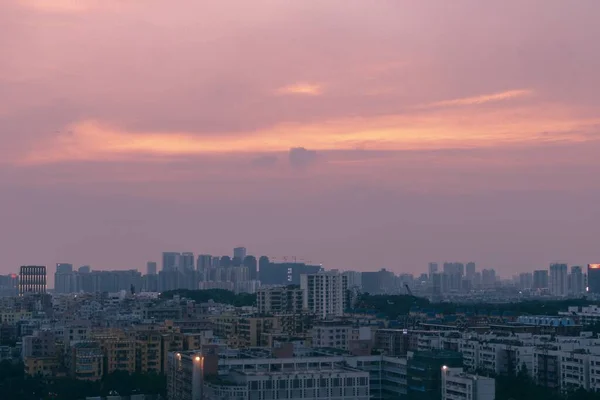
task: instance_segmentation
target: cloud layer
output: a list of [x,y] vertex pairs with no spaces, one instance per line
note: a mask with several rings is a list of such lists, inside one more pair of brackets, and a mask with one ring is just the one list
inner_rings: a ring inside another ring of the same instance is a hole
[[[0,237],[7,245],[4,273],[21,263],[79,260],[103,267],[137,267],[166,249],[188,248],[210,252],[227,252],[231,240],[267,254],[299,252],[337,267],[419,270],[431,259],[472,258],[510,272],[559,259],[583,263],[600,255],[585,239],[573,241],[547,231],[550,224],[596,237],[600,219],[592,205],[600,190],[597,182],[600,116],[600,57],[597,51],[599,2],[583,0],[574,5],[560,0],[513,0],[497,4],[477,0],[420,2],[343,0],[282,2],[278,0],[200,2],[195,0],[178,0],[177,7],[163,0],[99,1],[4,0],[0,5],[0,190],[8,194],[0,210],[7,223],[0,227]],[[44,224],[39,237],[28,237],[22,221],[29,226]],[[127,214],[134,212],[139,225],[128,225]],[[211,226],[199,233],[195,226],[208,220]],[[237,228],[215,232],[214,224]],[[174,222],[168,232],[156,227]],[[131,242],[132,252],[120,245]]]

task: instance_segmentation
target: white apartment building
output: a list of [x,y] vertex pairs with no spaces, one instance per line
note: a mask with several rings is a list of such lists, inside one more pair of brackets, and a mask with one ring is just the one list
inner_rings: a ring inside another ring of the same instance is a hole
[[257,292],[257,302],[258,312],[262,314],[293,313],[298,313],[303,310],[304,300],[303,302],[304,291],[300,288],[294,287],[278,286],[276,287],[268,287],[260,288]]
[[304,292],[304,308],[321,318],[325,319],[331,317],[342,316],[347,306],[348,277],[335,270],[322,272],[314,274],[301,275],[301,288]]
[[549,277],[550,293],[554,296],[558,296],[563,297],[568,295],[568,268],[566,264],[551,264],[549,270]]
[[334,323],[323,322],[313,327],[312,332],[312,346],[318,348],[335,348],[344,350],[348,350],[350,347],[350,341],[355,340],[372,340],[372,333],[371,328],[367,326],[359,327],[354,327],[348,324]]
[[206,379],[205,388],[206,398],[213,399],[242,400],[279,399],[302,400],[307,399],[322,400],[369,400],[370,396],[369,381],[369,373],[349,368],[338,368],[340,369],[318,370],[260,371],[239,369],[213,380]]
[[495,400],[495,379],[481,376],[467,374],[463,372],[462,368],[454,368],[442,367],[442,400]]
[[589,379],[590,377],[589,390],[591,391],[600,392],[600,354],[591,354],[589,358]]
[[566,391],[564,392],[580,389],[588,390],[590,383],[590,356],[584,349],[569,352],[563,351],[560,357],[560,369],[561,373],[560,378],[560,382],[561,390]]
[[578,306],[568,307],[568,311],[560,311],[558,315],[570,317],[578,319],[581,325],[589,325],[594,324],[600,322],[600,307],[596,305],[590,305],[585,307],[576,307]]

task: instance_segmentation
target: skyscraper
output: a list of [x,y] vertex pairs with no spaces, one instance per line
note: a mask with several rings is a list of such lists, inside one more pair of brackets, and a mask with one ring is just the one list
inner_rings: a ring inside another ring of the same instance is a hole
[[521,273],[519,276],[519,288],[522,290],[531,289],[533,286],[533,274],[531,273]]
[[535,270],[533,273],[533,289],[543,289],[548,288],[548,271],[546,270]]
[[163,252],[162,266],[162,270],[165,271],[170,271],[178,269],[180,261],[181,254],[177,252]]
[[81,266],[78,268],[78,272],[83,274],[87,274],[91,272],[91,267],[88,265],[83,265],[85,266]]
[[488,288],[492,288],[495,286],[496,278],[496,273],[494,269],[483,269],[482,272],[482,283],[483,287]]
[[155,262],[150,261],[148,262],[147,263],[147,275],[156,275],[157,273],[157,263]]
[[432,275],[438,272],[438,263],[434,262],[430,262],[428,266],[428,275],[430,280],[432,279]]
[[600,264],[588,264],[587,277],[588,281],[587,288],[590,293],[600,294]]
[[468,262],[466,265],[466,276],[468,280],[472,280],[475,274],[476,270],[476,264],[473,262]]
[[549,271],[550,271],[549,275],[550,293],[555,296],[567,296],[568,292],[568,266],[565,264],[555,263],[550,265]]
[[47,281],[46,274],[46,266],[21,266],[19,276],[19,295],[22,296],[26,294],[41,293],[46,293],[46,285]]
[[195,269],[195,258],[194,253],[190,252],[185,252],[180,255],[180,259],[179,268],[180,269],[184,271],[194,271]]
[[212,267],[212,257],[211,255],[203,254],[199,254],[197,258],[197,271],[202,272]]
[[585,293],[585,281],[583,271],[581,266],[571,266],[571,272],[568,279],[569,287],[569,294],[575,296],[579,296]]
[[258,279],[262,281],[263,278],[262,277],[263,269],[267,269],[270,263],[270,261],[268,257],[266,256],[262,256],[259,258],[258,265]]
[[73,271],[73,265],[66,263],[57,263],[56,266],[56,271],[54,277],[54,291],[57,293],[71,293],[75,291],[76,282],[75,275]]
[[245,247],[237,247],[233,249],[233,257],[242,260],[244,260],[247,254],[247,251]]
[[248,268],[251,280],[257,280],[258,278],[258,268],[257,261],[256,257],[249,255],[250,256],[246,256],[243,260],[243,265]]

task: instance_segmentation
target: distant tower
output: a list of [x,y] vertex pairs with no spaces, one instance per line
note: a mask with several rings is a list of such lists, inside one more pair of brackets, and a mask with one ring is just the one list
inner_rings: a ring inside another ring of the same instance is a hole
[[270,261],[268,257],[266,256],[262,256],[259,258],[258,265],[258,278],[262,280],[261,275],[261,271],[265,271],[268,267],[270,263]]
[[220,259],[219,266],[222,267],[230,267],[232,263],[232,261],[230,257],[228,256],[222,256]]
[[244,260],[247,254],[247,251],[245,247],[237,247],[233,249],[233,257],[242,260]]
[[600,294],[600,264],[588,264],[587,273],[587,281],[588,279],[587,291],[590,293]]
[[475,275],[476,269],[476,264],[473,262],[468,262],[466,265],[466,277],[468,280],[472,280]]
[[432,275],[433,275],[438,272],[438,263],[434,262],[430,262],[428,266],[428,271],[429,279],[432,279]]
[[554,296],[566,296],[568,293],[568,268],[567,264],[563,264],[555,263],[556,264],[551,264],[549,269],[550,273],[549,281],[550,287],[550,293]]
[[195,262],[195,258],[194,253],[190,252],[185,252],[181,254],[180,259],[180,264],[179,266],[181,270],[186,271],[192,271],[196,269],[194,268]]
[[151,262],[147,262],[147,275],[156,275],[157,273],[157,263],[155,262],[149,261]]
[[86,274],[91,272],[91,267],[89,265],[79,266],[78,271],[80,273],[86,273]]
[[197,259],[197,263],[196,267],[197,271],[205,271],[210,268],[212,267],[212,256],[210,255],[204,254],[200,254]]
[[181,254],[176,252],[163,252],[162,269],[164,271],[170,271],[178,269],[179,267],[180,262]]
[[39,293],[46,293],[46,266],[21,266],[19,276],[19,295]]
[[249,255],[251,256],[246,256],[243,260],[243,265],[248,268],[250,277],[251,280],[255,280],[258,279],[258,272],[257,261],[256,257]]

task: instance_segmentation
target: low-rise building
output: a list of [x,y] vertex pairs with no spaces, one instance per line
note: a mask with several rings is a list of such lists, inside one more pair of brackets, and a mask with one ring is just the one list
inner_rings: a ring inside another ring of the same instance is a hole
[[495,379],[476,375],[467,374],[463,372],[462,368],[451,368],[443,365],[441,372],[442,378],[442,400],[495,400]]

